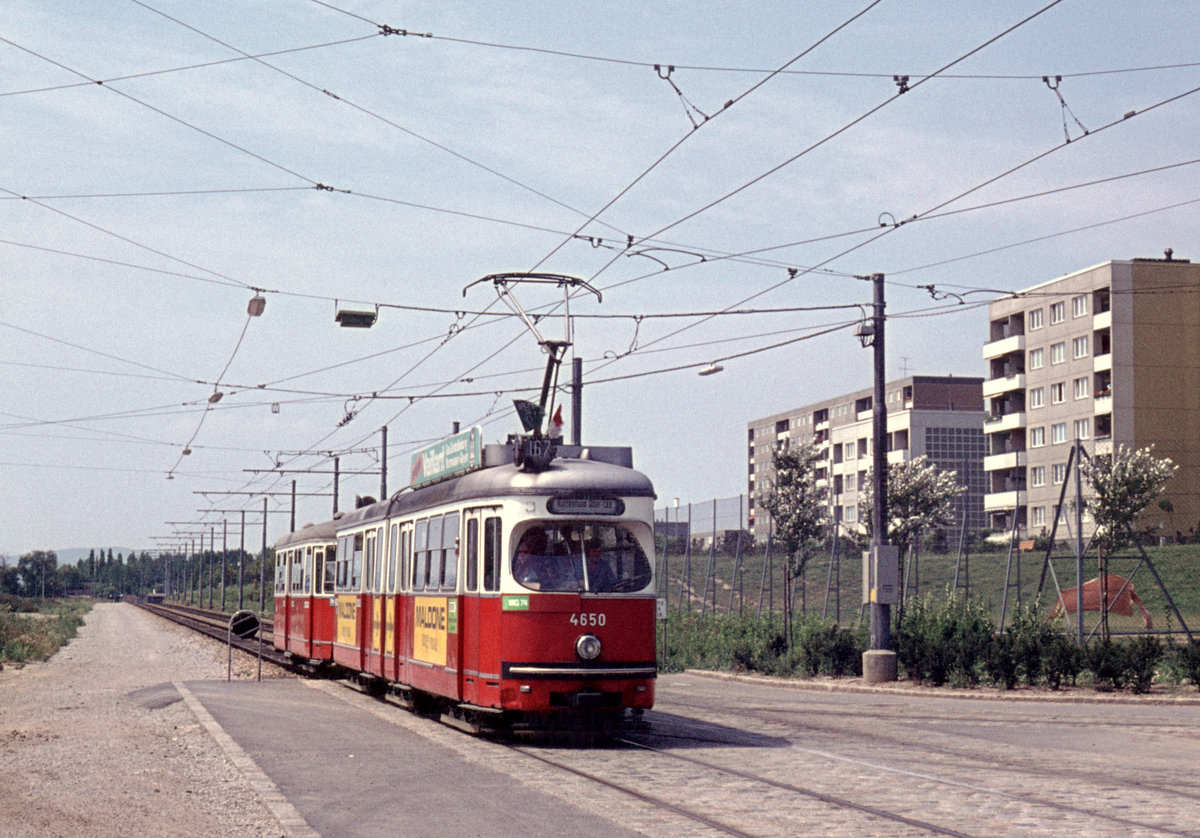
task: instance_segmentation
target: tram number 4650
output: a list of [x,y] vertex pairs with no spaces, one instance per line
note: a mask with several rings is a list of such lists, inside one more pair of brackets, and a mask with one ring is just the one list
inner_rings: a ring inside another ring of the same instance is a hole
[[576,614],[572,613],[570,617],[570,624],[582,627],[603,627],[606,623],[606,614],[602,613],[586,613]]

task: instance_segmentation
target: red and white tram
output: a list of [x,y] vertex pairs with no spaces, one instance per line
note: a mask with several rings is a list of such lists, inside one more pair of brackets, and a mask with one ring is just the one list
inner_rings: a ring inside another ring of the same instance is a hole
[[653,706],[656,677],[653,488],[648,478],[633,469],[630,449],[563,447],[555,458],[534,468],[517,466],[510,446],[481,444],[482,431],[475,427],[414,456],[414,488],[279,539],[277,546],[276,645],[296,654],[356,671],[418,706],[478,726],[604,725]]

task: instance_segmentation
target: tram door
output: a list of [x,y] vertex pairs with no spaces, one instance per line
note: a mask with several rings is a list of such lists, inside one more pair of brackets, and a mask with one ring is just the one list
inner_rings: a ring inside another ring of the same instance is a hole
[[487,706],[496,701],[489,693],[494,692],[499,678],[498,665],[491,652],[499,627],[495,622],[498,614],[497,601],[499,586],[500,519],[495,513],[496,509],[466,509],[464,528],[464,598],[459,630],[463,639],[461,672],[463,677],[462,694],[465,702]]

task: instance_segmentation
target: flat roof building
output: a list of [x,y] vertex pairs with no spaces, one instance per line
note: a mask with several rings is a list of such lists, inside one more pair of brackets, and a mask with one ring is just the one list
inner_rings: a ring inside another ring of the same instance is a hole
[[[981,378],[915,375],[886,383],[888,463],[906,461],[924,455],[941,469],[955,471],[966,490],[959,504],[959,523],[965,513],[967,528],[975,531],[987,525],[982,498],[987,487],[983,470],[985,443],[983,431],[984,409]],[[748,494],[755,538],[766,538],[770,516],[757,505],[757,492],[766,487],[771,470],[773,452],[787,441],[816,444],[824,454],[817,473],[827,488],[831,519],[857,532],[864,529],[858,517],[859,495],[871,466],[873,388],[868,388],[752,421],[748,428]]]
[[[1005,530],[1014,526],[1026,537],[1050,531],[1064,484],[1072,479],[1067,470],[1068,455],[1077,439],[1088,455],[1110,455],[1116,445],[1139,449],[1153,444],[1155,456],[1171,458],[1179,469],[1164,493],[1174,507],[1173,517],[1156,506],[1147,510],[1141,525],[1161,528],[1165,536],[1195,525],[1200,516],[1200,265],[1172,258],[1169,250],[1166,258],[1109,262],[1025,289],[989,305],[989,335],[982,352],[989,372],[983,388],[988,414],[984,429],[987,441],[985,506],[990,526]],[[1091,526],[1085,519],[1084,534],[1090,534]],[[1059,538],[1067,533],[1060,522]]]

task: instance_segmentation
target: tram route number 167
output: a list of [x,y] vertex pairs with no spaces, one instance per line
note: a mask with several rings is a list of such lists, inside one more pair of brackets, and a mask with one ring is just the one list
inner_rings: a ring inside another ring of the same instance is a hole
[[572,613],[570,617],[570,623],[575,626],[584,627],[603,627],[606,623],[606,614],[602,613],[584,613],[576,614]]

